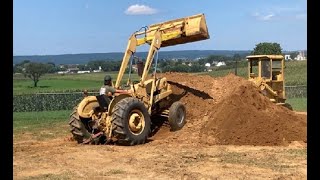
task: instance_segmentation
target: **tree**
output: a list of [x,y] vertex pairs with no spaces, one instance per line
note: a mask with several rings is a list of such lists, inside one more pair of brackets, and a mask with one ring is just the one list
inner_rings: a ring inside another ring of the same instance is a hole
[[300,52],[295,51],[295,52],[290,53],[290,58],[292,59],[296,58],[299,53]]
[[26,60],[22,61],[22,62],[17,64],[17,66],[24,66],[26,64],[30,63],[30,60]]
[[202,58],[198,60],[199,65],[205,65],[207,59],[203,58]]
[[50,62],[47,63],[48,67],[48,73],[54,73],[60,70],[59,69],[55,64],[56,63]]
[[281,44],[276,43],[262,42],[263,43],[256,44],[256,46],[252,52],[250,53],[253,55],[273,55],[271,54],[277,55],[281,55],[282,53],[282,49],[280,45]]
[[160,60],[159,63],[159,68],[162,68],[168,65],[169,65],[168,61],[164,60]]
[[38,84],[39,79],[43,74],[47,73],[51,65],[47,64],[34,62],[30,62],[30,63],[25,64],[25,71],[24,73],[25,77],[28,77],[33,80],[34,84],[34,87],[37,87],[37,82]]
[[17,73],[16,72],[16,68],[17,69],[15,65],[13,65],[13,74]]
[[191,66],[190,69],[191,72],[199,72],[203,71],[204,67],[198,64],[195,64]]
[[84,64],[80,64],[78,67],[80,71],[86,71],[90,70],[89,66]]

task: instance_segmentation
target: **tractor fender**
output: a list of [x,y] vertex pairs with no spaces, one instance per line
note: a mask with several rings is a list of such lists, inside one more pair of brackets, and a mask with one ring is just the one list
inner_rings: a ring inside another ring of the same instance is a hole
[[114,106],[121,100],[128,97],[132,97],[131,95],[127,94],[121,94],[119,95],[114,97],[111,101],[108,107],[108,115],[110,116],[112,112]]
[[79,104],[77,110],[79,116],[83,118],[90,118],[92,115],[94,111],[95,106],[96,107],[99,107],[99,104],[97,99],[96,96],[88,96],[84,98]]

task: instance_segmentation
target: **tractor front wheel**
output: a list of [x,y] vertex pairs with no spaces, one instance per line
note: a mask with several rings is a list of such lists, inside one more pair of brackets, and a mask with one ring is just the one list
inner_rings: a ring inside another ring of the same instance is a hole
[[171,131],[175,131],[181,129],[184,125],[186,122],[186,109],[184,105],[180,102],[174,102],[169,109],[169,118],[168,118],[171,129]]

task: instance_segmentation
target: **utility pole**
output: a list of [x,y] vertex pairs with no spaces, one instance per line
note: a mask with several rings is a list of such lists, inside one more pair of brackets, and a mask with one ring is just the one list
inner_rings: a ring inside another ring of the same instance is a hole
[[241,57],[239,54],[235,54],[233,57],[233,58],[235,61],[235,75],[237,75],[237,71],[238,61],[239,59],[240,61]]
[[235,74],[237,77],[237,62],[238,60],[236,58],[235,70]]

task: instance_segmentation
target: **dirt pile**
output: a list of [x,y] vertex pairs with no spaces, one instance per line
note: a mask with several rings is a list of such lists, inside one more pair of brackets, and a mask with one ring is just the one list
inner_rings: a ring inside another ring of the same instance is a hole
[[187,125],[180,131],[175,133],[169,137],[160,137],[168,140],[194,143],[194,141],[211,145],[216,144],[253,145],[285,145],[293,141],[306,141],[306,116],[298,115],[291,111],[281,106],[277,106],[271,102],[264,96],[248,81],[232,74],[223,77],[215,78],[208,76],[198,76],[181,73],[167,73],[160,76],[166,77],[172,86],[174,94],[173,98],[184,103],[187,109]]

